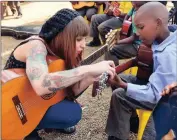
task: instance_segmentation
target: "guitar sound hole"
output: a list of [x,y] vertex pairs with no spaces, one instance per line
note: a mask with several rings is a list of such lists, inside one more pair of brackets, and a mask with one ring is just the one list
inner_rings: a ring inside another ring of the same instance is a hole
[[52,92],[54,93],[51,93],[41,96],[44,100],[48,100],[55,96],[56,92]]

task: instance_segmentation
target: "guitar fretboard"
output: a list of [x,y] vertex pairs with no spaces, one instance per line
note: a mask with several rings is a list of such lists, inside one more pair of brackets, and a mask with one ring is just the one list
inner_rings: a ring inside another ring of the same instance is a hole
[[95,52],[94,52],[81,62],[81,65],[89,65],[90,64],[97,59],[103,55],[108,49],[108,45],[106,44],[100,48]]

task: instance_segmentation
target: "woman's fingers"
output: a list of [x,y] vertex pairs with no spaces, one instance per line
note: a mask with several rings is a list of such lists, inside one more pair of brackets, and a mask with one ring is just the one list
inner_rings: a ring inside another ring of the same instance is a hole
[[109,65],[114,68],[115,68],[115,65],[113,61],[108,61]]
[[110,77],[110,79],[113,79],[115,74],[114,73],[113,71],[109,70],[107,72]]

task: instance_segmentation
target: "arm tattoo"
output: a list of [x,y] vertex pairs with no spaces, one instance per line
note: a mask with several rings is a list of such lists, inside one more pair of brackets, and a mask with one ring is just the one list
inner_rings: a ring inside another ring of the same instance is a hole
[[41,76],[43,74],[43,70],[42,72],[39,68],[35,67],[37,68],[34,67],[32,67],[28,69],[28,75],[30,80],[34,80],[37,79],[38,80]]
[[77,82],[78,82],[83,78],[84,74],[79,74],[81,73],[77,70],[79,69],[73,69],[71,70],[63,71],[52,73],[49,74],[45,76],[42,82],[42,86],[45,88],[48,88],[49,91],[56,92],[56,91],[67,87],[76,83]]
[[46,65],[47,64],[45,60],[45,58],[47,54],[47,53],[46,49],[42,46],[39,46],[31,48],[29,59],[32,61],[37,61],[41,63],[42,64]]
[[47,87],[51,86],[50,76],[46,75],[44,78],[42,85],[43,87]]
[[27,58],[26,62],[27,64],[27,74],[29,78],[31,81],[35,80],[39,80],[44,73],[44,72],[48,72],[47,64],[46,59],[47,52],[45,48],[42,46],[36,46],[32,48],[31,49],[29,55]]
[[53,93],[55,93],[59,90],[65,88],[65,87],[56,88],[52,88],[52,86],[50,89],[50,87],[47,89]]
[[45,88],[45,92],[50,92],[54,93],[58,90],[69,87],[70,86],[78,82],[82,79],[83,79],[85,75],[84,72],[78,70],[78,68],[73,69],[69,70],[56,72],[50,73],[48,73],[48,68],[46,60],[47,51],[45,47],[46,46],[39,45],[32,48],[31,49],[26,61],[27,67],[26,71],[29,78],[32,84],[38,83],[39,82],[41,83],[41,87]]

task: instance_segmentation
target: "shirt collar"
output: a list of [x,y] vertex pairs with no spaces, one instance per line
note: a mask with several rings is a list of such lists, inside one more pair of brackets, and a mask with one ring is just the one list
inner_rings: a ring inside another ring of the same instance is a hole
[[173,32],[170,32],[170,34],[162,43],[158,44],[157,41],[154,41],[152,45],[152,50],[155,51],[163,51],[168,45],[172,43],[176,40],[177,40],[177,31]]

